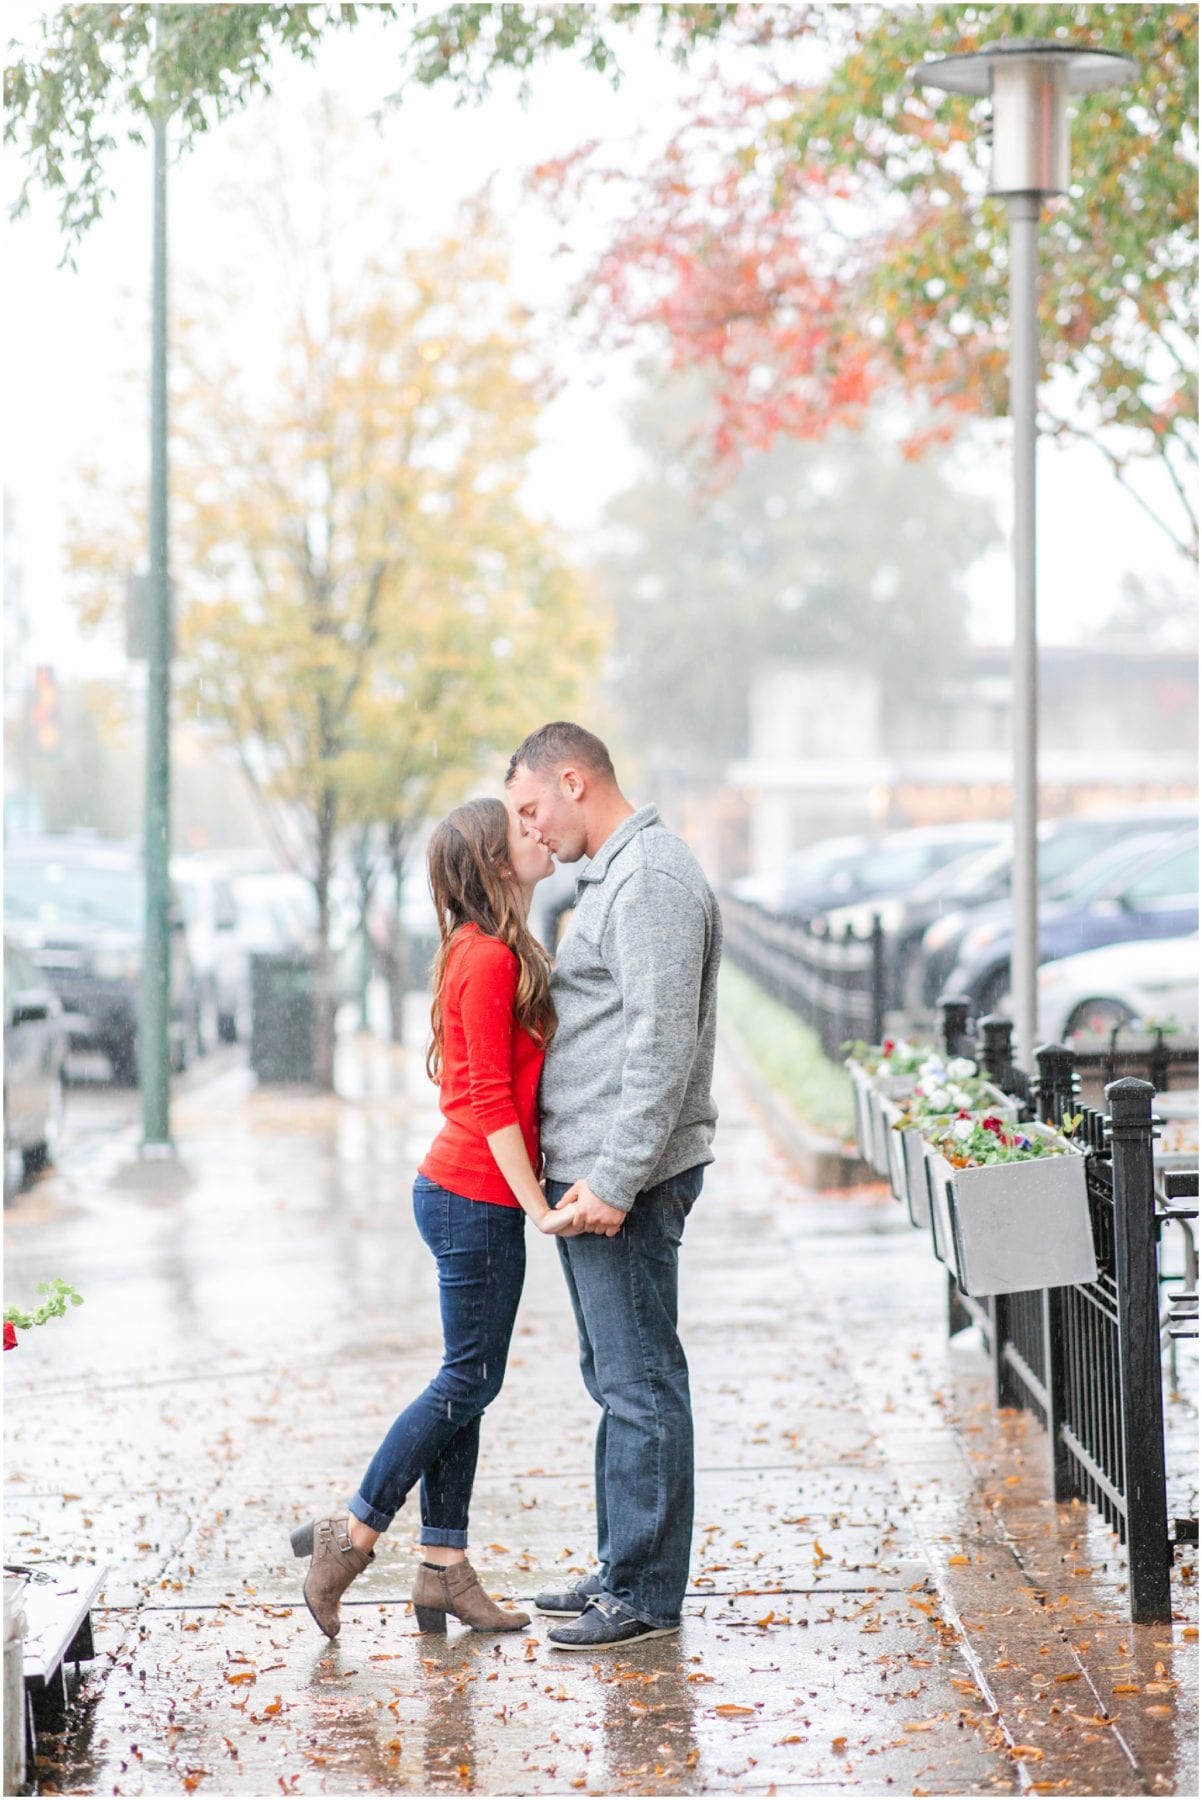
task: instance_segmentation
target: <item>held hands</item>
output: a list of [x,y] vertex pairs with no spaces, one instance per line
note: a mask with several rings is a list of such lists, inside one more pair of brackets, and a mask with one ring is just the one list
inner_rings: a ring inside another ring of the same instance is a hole
[[611,1206],[593,1193],[586,1181],[580,1180],[568,1189],[561,1202],[559,1210],[571,1206],[574,1214],[575,1228],[571,1235],[585,1233],[615,1237],[626,1221],[627,1215],[623,1210]]
[[577,1236],[583,1228],[578,1222],[576,1205],[561,1204],[558,1208],[550,1208],[536,1220],[538,1229],[546,1235],[561,1236]]

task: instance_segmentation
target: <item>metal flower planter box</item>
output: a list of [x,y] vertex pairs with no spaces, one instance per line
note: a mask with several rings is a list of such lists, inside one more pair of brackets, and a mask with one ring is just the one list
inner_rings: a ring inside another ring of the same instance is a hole
[[917,1077],[913,1075],[882,1076],[871,1074],[860,1063],[852,1062],[848,1065],[853,1087],[857,1147],[861,1156],[877,1173],[887,1177],[889,1173],[889,1156],[887,1140],[887,1126],[883,1116],[883,1103],[908,1096],[914,1088]]
[[[888,1139],[890,1124],[898,1115],[896,1101],[906,1098],[913,1092],[917,1078],[914,1074],[869,1078],[866,1095],[869,1126],[866,1158],[872,1168],[883,1177],[888,1177],[890,1168]],[[887,1118],[886,1107],[892,1107]]]
[[[1026,1161],[960,1169],[952,1166],[939,1152],[928,1148],[927,1163],[935,1253],[953,1270],[962,1292],[976,1298],[1090,1282],[1098,1276],[1086,1186],[1085,1159],[1078,1151]],[[1023,1129],[1053,1140],[1058,1135],[1046,1126],[1034,1125]]]
[[[957,1115],[949,1113],[928,1118],[919,1126],[909,1126],[897,1131],[889,1121],[888,1145],[890,1180],[895,1197],[906,1206],[911,1222],[918,1229],[929,1230],[931,1221],[930,1197],[924,1152],[924,1131],[947,1124]],[[1013,1123],[1017,1118],[1017,1103],[991,1084],[986,1085],[986,1105],[972,1110],[972,1118],[999,1116]],[[902,1109],[897,1106],[893,1117],[900,1117]]]

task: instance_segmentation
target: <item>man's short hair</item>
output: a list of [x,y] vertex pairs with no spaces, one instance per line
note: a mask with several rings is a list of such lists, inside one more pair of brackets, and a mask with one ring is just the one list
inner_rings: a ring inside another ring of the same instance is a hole
[[535,773],[551,773],[568,764],[580,765],[596,776],[616,782],[615,770],[606,745],[594,734],[572,722],[554,721],[543,726],[526,737],[512,755],[505,778],[507,787],[512,781],[520,765]]

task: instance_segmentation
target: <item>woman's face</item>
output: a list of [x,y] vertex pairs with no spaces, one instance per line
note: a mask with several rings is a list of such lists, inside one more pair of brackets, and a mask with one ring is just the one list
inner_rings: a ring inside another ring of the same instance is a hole
[[554,864],[551,854],[537,838],[528,834],[515,814],[511,809],[508,836],[508,854],[510,867],[519,886],[529,890],[553,872]]

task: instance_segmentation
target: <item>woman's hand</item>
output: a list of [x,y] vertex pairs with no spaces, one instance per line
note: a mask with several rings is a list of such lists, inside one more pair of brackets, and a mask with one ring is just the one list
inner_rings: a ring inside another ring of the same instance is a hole
[[574,1203],[553,1209],[549,1208],[537,1220],[538,1229],[546,1235],[561,1236],[577,1235],[580,1229],[575,1217],[576,1207]]

